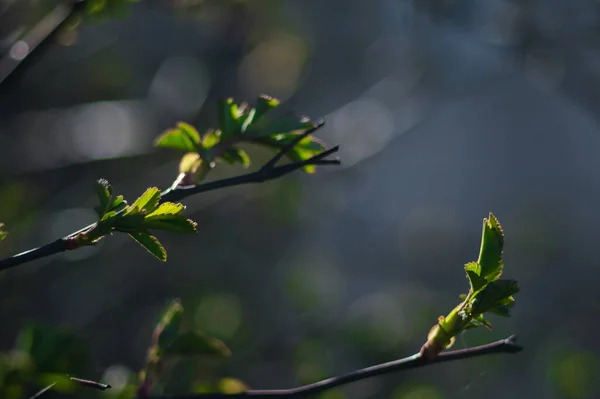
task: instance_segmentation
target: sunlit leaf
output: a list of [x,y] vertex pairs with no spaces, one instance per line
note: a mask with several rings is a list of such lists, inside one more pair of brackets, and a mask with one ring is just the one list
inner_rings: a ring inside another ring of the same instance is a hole
[[148,214],[146,218],[150,218],[150,217],[162,215],[180,215],[186,207],[180,203],[165,202],[158,206],[154,211]]
[[113,225],[118,231],[130,233],[135,232],[141,231],[143,228],[145,215],[138,213],[130,213],[123,215],[117,215],[113,212],[108,212],[107,214],[115,214],[115,219]]
[[242,124],[241,123],[240,131],[243,135],[244,134],[250,125],[254,122],[254,118],[256,113],[256,111],[253,107],[246,116]]
[[8,234],[7,232],[3,230],[4,224],[2,223],[0,223],[0,240],[3,240]]
[[493,281],[497,279],[502,272],[503,265],[502,260],[502,253],[504,241],[504,237],[502,229],[498,221],[494,215],[491,212],[488,219],[484,219],[480,252],[477,263],[482,267],[479,275],[489,281]]
[[155,146],[158,147],[169,148],[181,150],[187,152],[193,152],[197,151],[200,140],[200,136],[194,127],[188,124],[180,122],[178,123],[176,128],[167,130],[155,140]]
[[196,227],[197,223],[180,215],[174,215],[162,214],[164,215],[147,216],[144,220],[144,228],[150,230],[161,230],[182,233],[193,233],[197,232]]
[[221,138],[221,130],[209,130],[204,136],[202,140],[202,147],[205,149],[209,149],[213,147],[219,143]]
[[264,119],[249,126],[246,131],[245,135],[249,137],[269,137],[275,135],[288,133],[300,130],[304,130],[314,127],[313,123],[309,118],[303,117],[289,116],[287,117],[282,117],[278,119],[270,121],[266,119]]
[[194,152],[189,152],[182,157],[179,164],[179,172],[189,174],[196,174],[202,165],[203,161],[199,154]]
[[119,196],[115,197],[110,206],[108,210],[118,212],[125,208],[127,204],[122,195],[117,195]]
[[263,94],[258,97],[255,107],[254,121],[260,120],[266,114],[271,110],[275,108],[280,104],[279,100],[264,94]]
[[130,207],[130,209],[137,209],[140,211],[150,213],[156,209],[160,200],[161,196],[161,191],[155,187],[151,187],[146,190]]
[[150,234],[146,232],[132,232],[128,234],[143,247],[149,252],[162,261],[165,262],[167,258],[167,254],[164,248],[156,238]]
[[240,123],[238,123],[238,119],[240,115],[238,105],[234,102],[232,98],[228,98],[228,99],[220,101],[218,105],[220,123],[221,123],[222,136],[225,140],[238,134],[240,130]]
[[97,194],[99,201],[99,206],[95,208],[96,211],[100,217],[107,211],[112,195],[112,188],[108,181],[104,179],[99,179],[96,183],[96,188]]
[[178,336],[171,345],[163,348],[161,346],[161,355],[166,356],[194,356],[209,355],[213,356],[226,357],[230,356],[231,352],[223,342],[217,339],[208,336],[200,331],[191,331]]
[[511,296],[518,292],[519,288],[516,280],[504,279],[506,280],[497,280],[490,283],[481,291],[477,294],[473,300],[472,311],[473,314],[482,314],[491,310],[507,305],[512,302]]
[[481,269],[480,265],[475,262],[470,262],[465,265],[465,270],[470,283],[471,288],[471,292],[476,292],[483,288],[488,282],[484,277],[480,277]]
[[221,154],[221,158],[227,162],[231,164],[237,163],[241,163],[244,168],[248,168],[251,164],[250,156],[242,149],[234,147],[230,147]]

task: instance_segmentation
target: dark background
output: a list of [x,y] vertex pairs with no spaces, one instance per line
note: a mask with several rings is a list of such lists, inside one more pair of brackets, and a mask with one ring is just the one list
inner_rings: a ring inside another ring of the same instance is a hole
[[[201,131],[216,124],[215,101],[226,96],[250,101],[263,92],[284,100],[282,107],[328,121],[319,137],[341,145],[342,167],[320,168],[314,177],[298,173],[267,184],[233,188],[186,199],[187,214],[200,224],[198,236],[160,235],[170,255],[167,264],[160,263],[126,237],[115,235],[95,247],[48,258],[0,273],[0,349],[10,349],[18,331],[31,321],[73,328],[88,342],[91,356],[87,377],[118,385],[125,373],[141,369],[155,319],[169,298],[180,297],[188,315],[204,330],[225,340],[235,355],[215,368],[220,375],[238,377],[254,389],[285,388],[415,353],[439,315],[447,313],[468,288],[462,265],[477,258],[482,220],[491,211],[500,219],[506,235],[505,276],[518,279],[521,287],[511,319],[493,318],[494,331],[470,331],[458,337],[455,348],[467,347],[518,334],[526,352],[463,361],[377,378],[344,387],[328,397],[416,399],[467,398],[596,398],[600,396],[599,273],[600,134],[597,111],[600,99],[600,3],[592,0],[502,0],[240,1],[144,0],[133,5],[125,17],[83,23],[54,37],[0,86],[0,219],[12,234],[0,246],[1,258],[57,238],[93,222],[94,180],[103,176],[126,198],[134,198],[149,186],[167,187],[176,176],[178,153],[153,150],[152,139],[181,119],[194,124]],[[0,47],[5,53],[12,40],[38,21],[55,3],[1,0]],[[243,170],[223,165],[211,178],[237,175]],[[255,167],[266,158],[263,152],[252,152]]]

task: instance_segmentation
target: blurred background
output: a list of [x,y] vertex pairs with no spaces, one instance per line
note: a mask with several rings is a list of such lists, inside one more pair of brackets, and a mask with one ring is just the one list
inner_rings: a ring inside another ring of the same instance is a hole
[[[186,199],[187,214],[200,224],[198,236],[159,235],[170,256],[164,265],[126,237],[115,235],[92,247],[44,259],[0,273],[0,351],[10,350],[20,329],[32,322],[71,329],[85,340],[89,356],[76,375],[111,383],[117,393],[128,374],[142,369],[153,326],[164,305],[173,297],[181,297],[188,318],[202,329],[229,344],[234,356],[211,365],[211,375],[238,378],[254,389],[287,388],[415,353],[438,316],[447,313],[469,287],[462,266],[478,256],[482,219],[493,211],[505,229],[505,277],[518,279],[521,287],[511,319],[492,318],[493,332],[473,330],[458,337],[455,348],[478,345],[517,334],[525,352],[462,361],[366,380],[320,395],[325,398],[441,399],[446,398],[600,398],[600,343],[598,336],[600,315],[598,243],[600,228],[600,154],[600,2],[593,0],[374,0],[368,1],[206,0],[97,0],[82,14],[73,13],[58,0],[0,0],[0,218],[11,234],[0,246],[2,258],[68,234],[94,221],[94,180],[103,177],[130,200],[150,186],[168,187],[177,175],[178,153],[153,149],[152,140],[181,119],[203,131],[217,123],[215,101],[227,96],[252,102],[260,92],[280,98],[284,108],[328,121],[318,137],[341,146],[342,167],[322,167],[311,177],[300,172],[270,183],[226,189]],[[207,372],[194,371],[190,377],[175,371],[170,382],[172,392],[190,392],[189,381],[200,385]],[[64,24],[34,51],[17,40],[43,35],[43,28],[66,17]],[[242,168],[222,166],[210,178],[240,175]],[[255,168],[268,158],[266,153],[249,148]],[[82,390],[76,397],[111,397]]]

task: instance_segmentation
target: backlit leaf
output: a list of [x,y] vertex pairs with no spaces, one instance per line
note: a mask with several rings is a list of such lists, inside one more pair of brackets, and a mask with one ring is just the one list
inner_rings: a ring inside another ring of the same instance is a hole
[[162,261],[165,262],[167,258],[167,254],[164,248],[156,238],[150,234],[146,232],[133,232],[128,234],[137,242],[149,252]]
[[157,206],[159,207],[145,217],[148,218],[155,216],[164,215],[178,215],[182,213],[186,206],[180,203],[165,202]]
[[263,116],[273,109],[280,105],[280,101],[274,98],[264,94],[261,94],[257,100],[255,107],[255,111],[254,120],[257,121],[263,118]]
[[270,121],[266,119],[264,119],[249,126],[246,131],[246,136],[253,137],[267,137],[280,134],[284,134],[300,130],[304,130],[314,127],[313,123],[308,117],[287,116],[289,117],[282,117],[278,119]]
[[226,357],[230,356],[231,352],[223,342],[217,339],[208,336],[200,331],[191,331],[181,335],[170,345],[161,349],[161,354],[165,356],[194,356],[209,355],[222,357]]
[[161,191],[155,187],[151,187],[146,190],[130,207],[132,209],[136,209],[150,213],[156,209],[160,200],[161,196]]
[[195,129],[190,125],[179,123],[176,128],[167,130],[155,140],[155,147],[171,148],[187,152],[195,152],[200,141],[199,135]]
[[502,253],[504,242],[504,237],[502,229],[498,221],[494,215],[491,212],[488,219],[484,219],[483,225],[482,238],[479,257],[477,262],[481,267],[480,276],[489,281],[493,281],[497,279],[502,272],[503,265],[502,258]]
[[197,232],[196,228],[197,224],[195,222],[180,215],[171,215],[166,214],[162,215],[149,216],[144,219],[144,228],[150,230],[161,230],[182,233],[193,233]]
[[234,147],[230,147],[221,154],[221,158],[227,162],[231,164],[237,163],[241,163],[244,168],[248,168],[251,164],[250,156],[242,149]]
[[482,314],[491,310],[506,306],[512,302],[512,296],[520,290],[516,281],[516,280],[505,279],[507,280],[497,280],[490,283],[474,297],[472,304],[472,314],[477,315]]
[[4,224],[2,223],[0,223],[0,240],[3,240],[8,234],[7,232],[3,230]]
[[159,321],[156,326],[154,332],[154,339],[159,347],[167,347],[173,343],[179,335],[183,319],[183,307],[178,299],[174,299],[169,304],[161,316]]

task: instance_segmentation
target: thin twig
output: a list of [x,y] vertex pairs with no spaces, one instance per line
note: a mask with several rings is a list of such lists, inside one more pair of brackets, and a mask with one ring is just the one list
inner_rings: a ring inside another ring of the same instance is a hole
[[[111,388],[111,386],[107,384],[102,383],[89,380],[82,379],[75,377],[69,377],[70,380],[84,387],[88,387],[100,390],[106,390]],[[45,387],[29,398],[30,399],[37,399],[52,388],[58,383],[55,382]]]
[[29,398],[31,399],[36,399],[40,397],[49,390],[56,385],[56,382],[55,382],[51,384],[42,389]]
[[[278,178],[302,168],[307,165],[340,165],[340,159],[324,159],[340,150],[338,146],[326,150],[306,160],[277,166],[275,165],[288,150],[287,145],[280,149],[273,158],[257,171],[238,176],[191,186],[179,186],[165,190],[161,195],[161,202],[176,202],[192,195],[229,187],[247,184],[264,182]],[[35,260],[77,248],[73,239],[79,234],[94,227],[94,223],[49,244],[20,253],[0,261],[0,271],[4,270]],[[323,126],[323,122],[319,122],[315,128],[307,130],[311,133]],[[307,133],[302,133],[300,138],[304,137]]]
[[71,381],[73,381],[82,386],[93,388],[99,390],[106,390],[111,388],[111,385],[98,382],[90,380],[82,379],[74,377],[69,377]]
[[512,335],[508,338],[484,345],[465,349],[443,352],[430,362],[417,353],[408,357],[354,371],[347,374],[327,379],[311,384],[290,389],[278,390],[249,390],[245,392],[235,394],[215,393],[206,393],[186,395],[162,396],[153,396],[148,399],[219,399],[242,398],[302,398],[312,395],[343,385],[365,379],[398,371],[419,368],[436,363],[442,363],[487,355],[505,353],[518,353],[524,349],[516,343],[516,336]]

